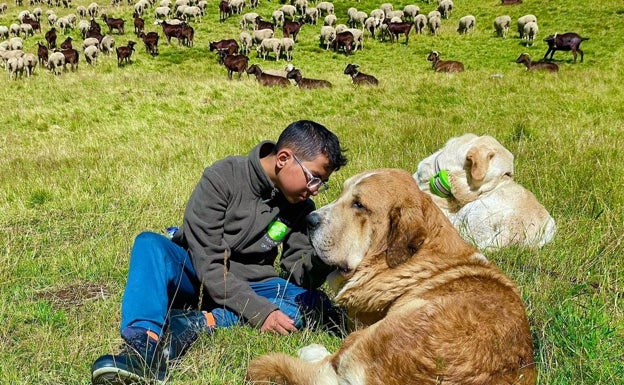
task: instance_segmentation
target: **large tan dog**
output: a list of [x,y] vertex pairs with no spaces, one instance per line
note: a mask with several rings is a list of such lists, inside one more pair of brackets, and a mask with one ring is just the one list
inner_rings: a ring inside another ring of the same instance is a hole
[[320,345],[308,346],[299,352],[299,359],[287,355],[274,353],[254,359],[248,368],[247,379],[256,384],[338,385],[493,384],[531,385],[536,381],[532,341],[524,305],[516,285],[472,246],[463,240],[440,209],[432,202],[430,196],[422,192],[408,172],[394,169],[381,169],[366,172],[352,177],[345,182],[343,191],[336,201],[312,213],[308,218],[312,243],[323,261],[338,268],[330,282],[337,292],[336,302],[348,308],[351,314],[362,315],[369,326],[348,335],[340,349],[332,355]]
[[444,147],[420,162],[414,177],[422,190],[432,195],[434,202],[440,207],[460,233],[463,238],[474,244],[481,250],[493,249],[515,245],[530,247],[541,247],[552,240],[556,231],[555,221],[530,191],[513,180],[514,174],[514,155],[491,136],[477,136],[473,134],[466,134],[449,140]]

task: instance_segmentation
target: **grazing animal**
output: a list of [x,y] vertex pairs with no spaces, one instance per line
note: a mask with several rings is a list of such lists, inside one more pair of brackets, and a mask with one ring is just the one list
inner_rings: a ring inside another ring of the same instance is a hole
[[300,31],[300,30],[304,23],[303,21],[296,22],[292,21],[285,21],[282,29],[283,31],[283,36],[286,37],[292,37],[295,42],[297,41],[297,36]]
[[348,64],[343,72],[346,75],[352,76],[351,77],[354,85],[372,85],[377,86],[379,82],[378,83],[378,79],[371,75],[365,74],[358,70],[359,65],[354,64]]
[[345,53],[345,55],[349,55],[352,49],[353,44],[355,39],[353,34],[349,31],[345,31],[343,32],[337,32],[334,39],[331,44],[335,52],[337,52],[342,48]]
[[232,8],[231,8],[228,0],[221,0],[219,4],[219,20],[222,24],[226,19],[232,15]]
[[153,56],[159,55],[158,54],[158,46],[159,36],[157,32],[148,32],[146,35],[143,31],[139,35],[139,36],[143,41],[145,45],[146,49],[147,52]]
[[274,31],[275,25],[272,23],[268,21],[262,20],[262,18],[261,17],[257,17],[255,20],[255,25],[257,30],[268,29]]
[[128,41],[127,45],[125,46],[121,46],[116,48],[117,58],[118,62],[118,66],[120,67],[125,64],[130,64],[131,62],[131,58],[132,52],[136,51],[135,50],[134,47],[136,43],[136,42],[132,41]]
[[111,18],[106,15],[107,14],[102,14],[102,19],[107,25],[109,29],[109,33],[111,33],[115,29],[117,30],[119,34],[124,34],[124,26],[125,22],[123,19],[119,18]]
[[239,46],[236,40],[232,39],[224,39],[214,42],[209,42],[209,49],[211,52],[216,50],[218,52],[224,51],[231,55],[237,53],[239,50]]
[[246,71],[248,66],[249,58],[244,55],[234,54],[230,54],[224,49],[219,51],[220,62],[225,66],[227,70],[228,77],[231,81],[234,71],[238,73],[238,79],[241,80],[242,73]]
[[503,15],[495,18],[494,23],[493,23],[496,34],[504,39],[506,39],[508,31],[511,25],[511,17],[508,15]]
[[346,180],[339,198],[306,216],[310,241],[321,261],[336,269],[328,278],[328,284],[336,294],[334,301],[362,326],[346,337],[340,349],[331,355],[322,345],[312,344],[299,350],[299,359],[279,352],[257,357],[250,362],[246,375],[251,384],[356,384],[360,385],[453,384],[457,385],[496,384],[535,385],[537,375],[533,354],[533,342],[525,305],[517,285],[473,246],[464,241],[429,196],[421,191],[408,172],[397,169],[366,170]]
[[456,61],[444,61],[440,60],[438,51],[433,51],[428,54],[427,60],[432,62],[432,67],[435,72],[442,72],[455,73],[464,71],[464,66],[462,62]]
[[291,85],[288,79],[283,77],[270,74],[263,72],[261,68],[258,65],[254,64],[247,69],[247,74],[255,75],[257,80],[259,84],[270,87],[275,86],[287,87]]
[[[589,38],[580,36],[579,34],[572,32],[566,32],[568,33],[560,34],[550,35],[543,39],[548,45],[549,47],[544,56],[544,60],[553,60],[553,56],[556,51],[572,51],[575,64],[576,62],[578,52],[580,55],[580,62],[583,62],[584,54],[580,47],[581,42],[588,40]],[[550,59],[546,58],[550,53]]]
[[95,64],[100,51],[99,50],[97,46],[89,46],[85,48],[84,53],[85,59],[87,63],[87,64],[91,65]]
[[317,79],[304,78],[301,73],[299,69],[293,68],[287,74],[286,79],[293,79],[298,87],[301,89],[328,88],[332,88],[332,84],[327,80]]
[[405,44],[408,44],[409,40],[409,34],[413,25],[413,22],[390,22],[388,25],[388,33],[390,34],[391,42],[398,41],[400,33],[405,35]]
[[49,52],[47,47],[45,45],[38,41],[37,44],[38,48],[37,49],[37,54],[40,66],[46,66],[48,61],[48,56]]
[[45,38],[49,49],[54,49],[57,47],[56,44],[57,37],[56,30],[53,26],[50,30],[45,33]]
[[72,37],[70,36],[68,36],[61,44],[60,46],[61,50],[70,49],[72,48]]
[[559,68],[557,64],[555,63],[543,61],[536,62],[532,62],[528,53],[523,53],[516,59],[516,63],[523,64],[526,66],[526,71],[535,71],[542,70],[552,72],[558,72]]
[[435,203],[450,220],[465,240],[474,244],[480,249],[493,249],[515,245],[533,248],[542,246],[551,241],[556,231],[555,222],[544,207],[539,203],[533,194],[514,181],[514,155],[493,137],[465,134],[451,139],[442,148],[420,162],[414,176],[422,191],[429,193]]
[[135,16],[133,21],[134,23],[134,31],[137,36],[144,31],[144,19],[138,16]]
[[67,48],[69,49],[62,49],[61,52],[64,55],[65,59],[65,67],[68,63],[72,72],[77,70],[78,69],[79,59],[79,55],[78,51],[72,48]]
[[537,22],[537,17],[531,14],[527,14],[517,19],[517,26],[519,37],[520,39],[524,38],[524,27],[527,23],[532,22],[538,23]]
[[524,32],[523,36],[526,41],[526,46],[533,46],[534,42],[535,39],[539,31],[539,30],[538,26],[536,22],[529,22],[524,25]]
[[156,22],[161,25],[163,32],[168,44],[171,44],[171,38],[174,37],[179,40],[178,41],[180,44],[180,36],[183,28],[182,24],[171,24],[164,20]]
[[476,24],[476,18],[472,15],[467,15],[460,18],[457,31],[460,34],[466,34],[468,33],[474,29]]

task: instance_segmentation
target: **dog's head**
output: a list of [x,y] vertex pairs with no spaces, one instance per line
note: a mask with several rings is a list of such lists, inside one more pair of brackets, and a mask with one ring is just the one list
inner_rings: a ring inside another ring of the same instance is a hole
[[333,202],[310,214],[308,218],[311,241],[321,259],[326,263],[337,268],[339,279],[329,283],[339,290],[347,281],[357,281],[361,283],[390,270],[397,268],[411,259],[418,258],[421,250],[468,247],[461,239],[448,220],[432,202],[430,197],[420,191],[414,180],[408,172],[395,169],[379,169],[361,173],[350,178],[345,183],[341,195]]

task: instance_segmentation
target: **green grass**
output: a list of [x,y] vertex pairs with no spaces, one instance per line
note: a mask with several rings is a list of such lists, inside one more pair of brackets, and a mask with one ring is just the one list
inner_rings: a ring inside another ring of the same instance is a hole
[[[158,231],[181,222],[184,206],[204,167],[229,154],[244,154],[261,139],[273,139],[294,119],[314,119],[336,132],[349,150],[350,164],[332,177],[331,190],[315,199],[320,207],[336,197],[346,177],[369,168],[396,167],[414,172],[419,161],[441,147],[448,138],[468,132],[493,135],[515,154],[516,179],[535,194],[557,220],[556,240],[537,252],[512,248],[487,255],[518,283],[528,307],[541,384],[617,384],[624,375],[623,239],[624,229],[624,166],[620,153],[624,145],[623,38],[624,5],[618,1],[525,1],[520,6],[502,7],[497,0],[457,0],[451,20],[444,20],[440,36],[411,36],[409,45],[382,43],[366,38],[364,50],[349,57],[319,48],[317,38],[320,26],[304,26],[292,61],[308,77],[328,79],[334,84],[333,90],[262,89],[253,78],[229,81],[207,42],[238,37],[238,15],[219,25],[216,2],[210,2],[203,23],[195,23],[195,46],[191,49],[160,42],[160,56],[149,57],[140,43],[131,65],[118,69],[114,56],[102,57],[96,67],[88,67],[82,58],[79,70],[56,77],[39,67],[34,77],[10,81],[7,72],[0,73],[0,297],[0,384],[89,384],[92,360],[118,348],[119,307],[126,276],[129,252],[134,236],[144,230]],[[280,338],[240,326],[202,339],[170,377],[174,384],[239,384],[249,359],[268,351],[283,351],[293,355],[302,345],[319,342],[334,350],[341,344],[338,338],[314,330]],[[585,62],[574,64],[570,53],[556,52],[559,74],[529,73],[513,61],[525,50],[537,61],[547,49],[541,39],[549,33],[575,31],[591,39],[583,43]],[[534,47],[524,47],[512,27],[507,40],[494,37],[491,24],[496,15],[509,14],[514,20],[528,12],[537,15],[540,32]],[[433,73],[425,57],[430,50],[440,50],[442,59],[462,60],[467,68],[465,73],[450,75]],[[355,88],[341,70],[352,61],[381,80],[379,88]],[[336,13],[343,23],[349,6],[369,12],[382,2],[363,0],[359,2],[335,1]],[[455,31],[459,17],[471,13],[478,19],[476,32],[460,37]],[[22,8],[9,1],[9,10],[0,16],[0,25],[11,25]],[[107,8],[111,16],[124,16],[131,32],[131,7]],[[268,18],[279,2],[262,0],[257,12]],[[251,62],[266,68],[282,68],[285,62],[263,61],[251,54]],[[38,35],[26,40],[25,51],[34,52]],[[131,33],[115,37],[119,46],[136,37]],[[146,19],[148,30],[159,31],[150,12]],[[424,14],[433,9],[433,3],[417,2]],[[70,32],[79,47],[81,40],[76,31]],[[55,9],[60,16],[76,10]],[[74,7],[91,1],[77,0]],[[408,2],[394,3],[398,9]]]

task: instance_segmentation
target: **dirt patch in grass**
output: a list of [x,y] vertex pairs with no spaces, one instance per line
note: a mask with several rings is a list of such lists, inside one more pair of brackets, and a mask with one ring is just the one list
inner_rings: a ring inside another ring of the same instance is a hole
[[37,299],[45,300],[52,304],[55,307],[66,310],[72,308],[84,305],[87,302],[110,298],[109,289],[106,284],[90,282],[82,282],[63,287],[45,289],[37,292],[36,295]]

